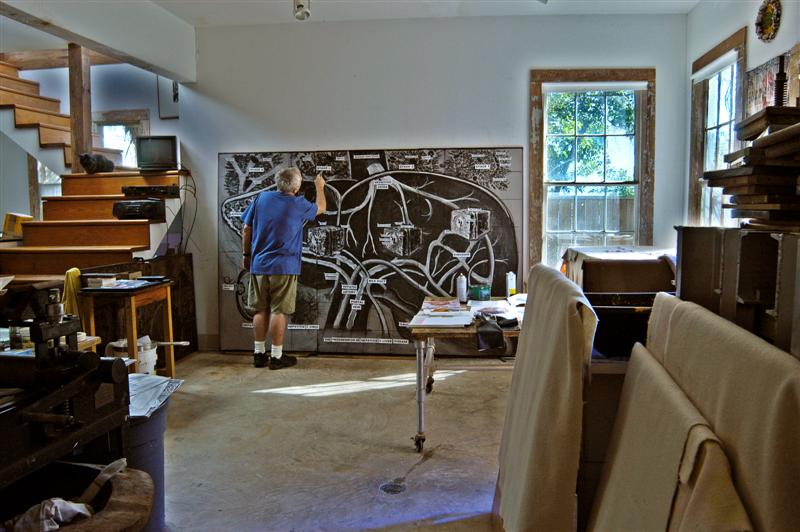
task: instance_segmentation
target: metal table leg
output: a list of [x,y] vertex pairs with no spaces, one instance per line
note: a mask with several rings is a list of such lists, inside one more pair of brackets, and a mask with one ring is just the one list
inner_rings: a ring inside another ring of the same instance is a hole
[[434,381],[434,377],[433,377],[435,369],[434,363],[435,343],[434,338],[428,338],[425,353],[425,360],[426,382],[425,389],[426,393],[431,393],[433,388]]
[[427,349],[427,340],[415,340],[416,360],[416,392],[418,407],[418,430],[414,440],[415,448],[417,452],[422,452],[425,439],[424,426],[424,412],[425,392],[424,388],[425,376],[425,357]]

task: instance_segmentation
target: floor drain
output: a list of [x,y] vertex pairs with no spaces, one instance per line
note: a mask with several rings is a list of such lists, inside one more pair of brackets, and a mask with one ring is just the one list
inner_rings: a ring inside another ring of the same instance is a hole
[[388,494],[398,494],[404,492],[406,488],[404,484],[397,482],[388,482],[380,486],[380,490]]

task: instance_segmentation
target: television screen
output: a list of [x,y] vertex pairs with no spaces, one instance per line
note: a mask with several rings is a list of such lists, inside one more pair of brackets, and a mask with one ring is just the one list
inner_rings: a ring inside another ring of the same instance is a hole
[[174,136],[143,136],[136,139],[137,159],[137,164],[140,169],[156,169],[161,170],[174,169],[178,169],[177,148],[177,138]]

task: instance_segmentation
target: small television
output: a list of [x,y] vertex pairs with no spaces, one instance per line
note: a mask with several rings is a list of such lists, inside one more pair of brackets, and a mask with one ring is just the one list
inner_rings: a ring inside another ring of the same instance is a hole
[[136,138],[136,149],[137,165],[140,170],[148,171],[163,170],[175,170],[179,168],[178,153],[178,142],[176,136],[141,136]]

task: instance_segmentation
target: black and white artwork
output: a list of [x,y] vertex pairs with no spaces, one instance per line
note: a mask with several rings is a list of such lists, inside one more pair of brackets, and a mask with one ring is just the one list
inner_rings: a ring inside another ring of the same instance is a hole
[[[414,350],[406,325],[427,296],[455,296],[457,275],[464,273],[472,284],[490,284],[493,295],[504,295],[506,272],[518,273],[522,214],[522,148],[407,149],[263,153],[223,153],[219,155],[220,330],[222,350],[252,350],[251,313],[246,307],[247,272],[241,269],[242,212],[259,192],[275,188],[275,174],[284,167],[299,167],[304,179],[301,191],[314,202],[314,177],[321,172],[326,180],[327,212],[304,227],[303,264],[299,282],[295,314],[291,318],[284,349],[298,351],[407,354]],[[439,345],[438,352],[448,352],[447,347]]]

